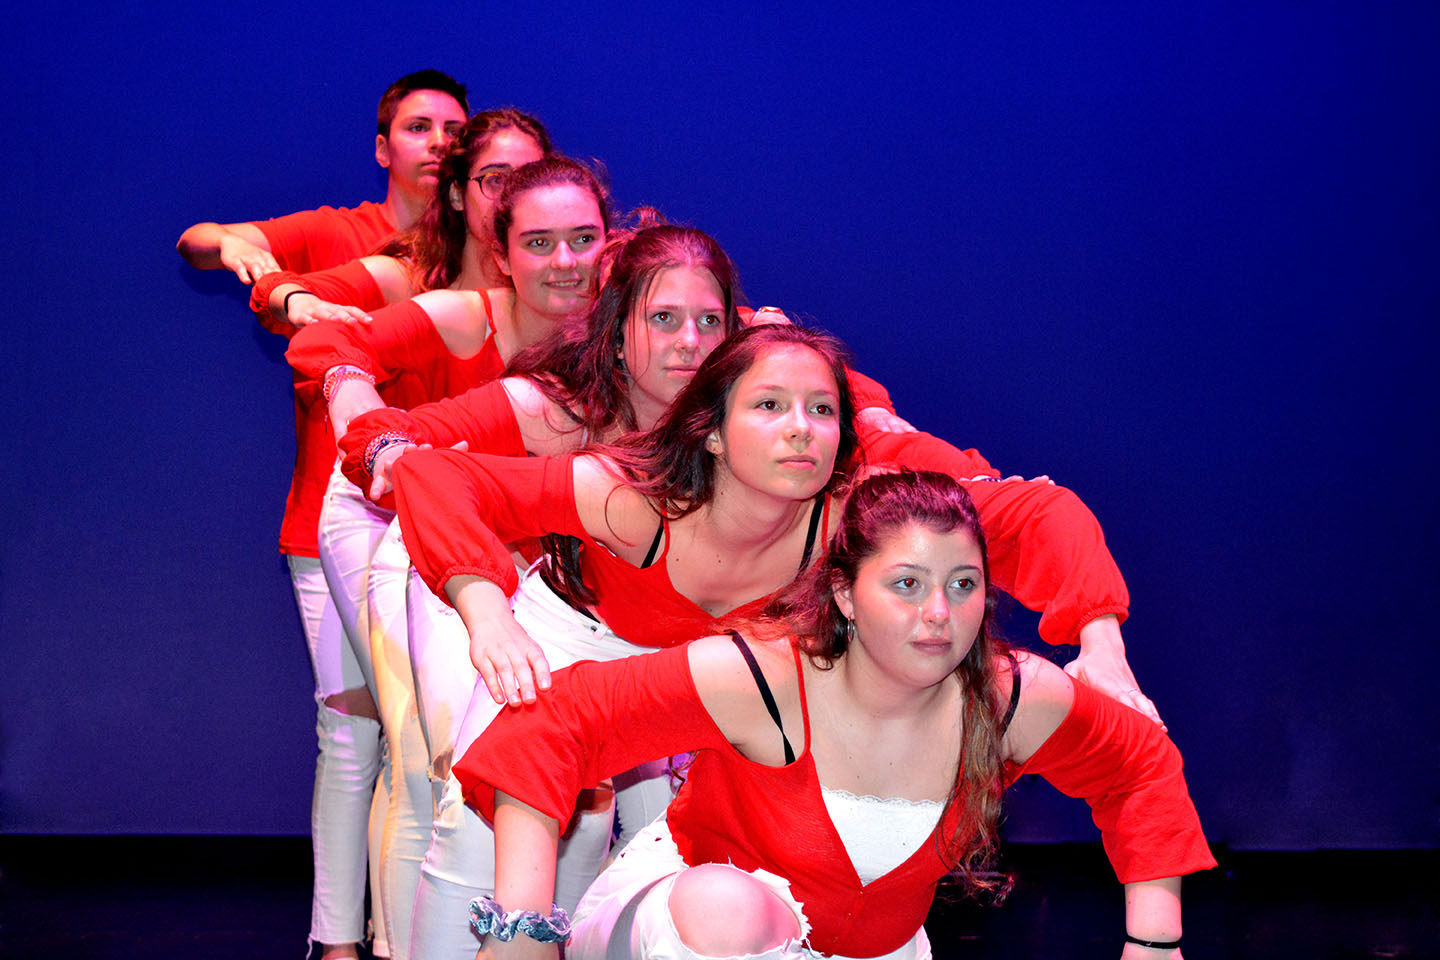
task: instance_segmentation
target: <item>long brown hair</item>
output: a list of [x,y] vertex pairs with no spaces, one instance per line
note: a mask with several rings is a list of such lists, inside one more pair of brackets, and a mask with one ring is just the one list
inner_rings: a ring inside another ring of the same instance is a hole
[[1005,883],[988,872],[994,860],[1003,781],[1002,740],[1009,707],[1009,696],[997,696],[997,689],[1011,690],[1009,683],[998,683],[996,665],[1014,657],[994,629],[995,594],[988,578],[988,552],[977,510],[963,486],[945,473],[904,471],[874,475],[854,485],[824,558],[770,603],[756,627],[760,636],[787,635],[822,669],[830,669],[847,654],[851,627],[834,600],[835,589],[854,585],[861,566],[880,549],[884,540],[911,523],[942,533],[963,530],[971,535],[979,546],[986,575],[985,613],[974,643],[955,671],[962,690],[962,736],[956,780],[946,801],[941,823],[953,822],[953,830],[941,836],[941,853],[970,893],[1004,891]]

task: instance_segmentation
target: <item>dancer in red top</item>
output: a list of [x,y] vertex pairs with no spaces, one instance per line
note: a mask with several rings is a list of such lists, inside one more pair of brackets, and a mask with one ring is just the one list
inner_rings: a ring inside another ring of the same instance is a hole
[[[578,792],[642,757],[696,751],[685,785],[665,817],[644,830],[592,887],[577,910],[567,956],[589,960],[610,956],[929,957],[922,924],[939,878],[954,869],[971,890],[988,886],[1002,788],[1022,773],[1041,773],[1066,792],[1087,797],[1126,895],[1125,959],[1181,956],[1180,875],[1214,866],[1187,793],[1178,753],[1156,725],[1084,687],[1041,658],[1011,654],[992,637],[984,533],[964,489],[944,475],[904,473],[871,477],[854,489],[825,559],[775,601],[768,619],[652,657],[583,664],[559,672],[551,694],[497,719],[455,766],[467,797],[496,824],[496,891],[472,907],[478,930],[502,932],[486,938],[480,956],[518,960],[552,957],[568,923],[552,903],[556,841]],[[734,471],[764,481],[766,464],[735,459]],[[734,451],[752,421],[726,427],[726,453]]]
[[269,220],[226,224],[199,222],[183,231],[176,249],[192,266],[202,269],[226,268],[247,284],[281,268],[303,273],[339,265],[374,250],[384,239],[415,222],[434,195],[439,162],[447,146],[468,117],[468,102],[465,87],[441,71],[423,70],[398,79],[382,94],[377,113],[376,160],[389,174],[386,198],[382,203],[365,202],[354,209],[323,207]]
[[[549,337],[568,315],[589,305],[594,262],[609,226],[608,197],[590,172],[571,159],[552,157],[523,164],[505,179],[505,188],[493,205],[496,242],[505,255],[486,252],[516,279],[516,288],[460,290],[461,283],[480,279],[476,270],[467,276],[462,266],[481,262],[479,256],[459,256],[451,289],[437,289],[377,311],[372,324],[317,323],[307,326],[293,339],[287,357],[296,369],[297,389],[313,391],[321,382],[328,401],[328,423],[340,437],[355,413],[387,404],[404,407],[449,396],[494,378],[515,355]],[[364,705],[367,716],[377,715],[382,672],[372,666],[373,629],[391,618],[369,622],[367,588],[372,557],[393,515],[373,505],[337,471],[332,471],[319,519],[319,551],[329,588],[349,641],[340,653],[356,664],[364,681],[346,692]],[[416,828],[409,832],[419,850],[407,857],[405,844],[396,852],[397,830],[415,821],[418,813],[393,807],[412,792],[392,790],[378,857],[394,956],[403,956],[414,884],[403,863],[417,865],[426,837]],[[464,200],[454,219],[467,250],[487,243],[465,221],[472,205],[493,209],[470,172],[475,161],[498,159],[514,145],[491,137],[490,146],[468,140],[447,158],[440,181],[445,196]],[[400,739],[391,736],[391,774],[400,777]],[[389,609],[404,612],[403,579],[390,598]],[[384,715],[395,721],[410,703],[404,698]],[[334,444],[327,437],[323,454],[334,464]],[[423,823],[430,822],[428,797],[424,803]]]

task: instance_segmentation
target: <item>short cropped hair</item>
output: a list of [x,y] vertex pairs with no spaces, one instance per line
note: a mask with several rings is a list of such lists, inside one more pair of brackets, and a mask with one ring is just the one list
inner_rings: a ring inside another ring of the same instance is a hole
[[388,137],[391,125],[397,112],[400,101],[413,92],[420,90],[435,90],[449,95],[457,101],[468,118],[470,111],[466,87],[449,75],[437,70],[427,69],[404,75],[389,86],[380,99],[377,112],[377,131],[382,136]]

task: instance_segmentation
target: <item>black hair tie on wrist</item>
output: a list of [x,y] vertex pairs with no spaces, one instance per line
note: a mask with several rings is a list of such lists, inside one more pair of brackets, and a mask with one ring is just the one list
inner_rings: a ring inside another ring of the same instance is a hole
[[1180,938],[1170,941],[1146,940],[1138,938],[1126,933],[1125,938],[1125,942],[1136,944],[1144,947],[1156,949],[1175,949],[1180,947],[1182,942]]
[[287,293],[282,302],[282,310],[288,319],[288,305],[291,297],[301,294],[316,296],[312,291],[302,289],[298,289]]

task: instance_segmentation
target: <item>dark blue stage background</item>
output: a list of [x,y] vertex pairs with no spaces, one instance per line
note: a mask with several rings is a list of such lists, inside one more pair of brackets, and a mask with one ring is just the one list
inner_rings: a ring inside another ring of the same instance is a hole
[[[1440,9],[1433,4],[1129,3],[1081,13],[1066,3],[787,5],[613,13],[611,6],[354,3],[302,12],[294,7],[105,7],[53,19],[21,4],[6,13],[5,284],[10,293],[4,391],[3,579],[0,584],[0,830],[29,833],[304,833],[314,748],[310,674],[276,537],[294,448],[283,343],[258,328],[232,275],[192,271],[172,250],[180,231],[197,219],[242,220],[382,195],[372,155],[374,100],[394,76],[436,65],[469,83],[476,106],[512,104],[539,114],[568,153],[605,159],[623,204],[649,203],[717,235],[739,264],[752,302],[781,304],[841,334],[916,424],[983,452],[1006,472],[1053,475],[1094,507],[1131,587],[1130,658],[1186,755],[1191,786],[1212,840],[1248,848],[1436,846],[1435,543],[1436,334],[1440,265]],[[1012,832],[1025,839],[1091,839],[1083,807],[1026,786]]]

